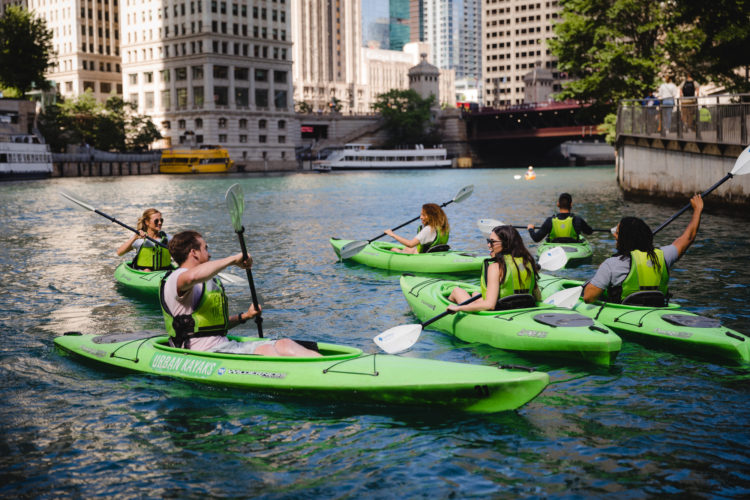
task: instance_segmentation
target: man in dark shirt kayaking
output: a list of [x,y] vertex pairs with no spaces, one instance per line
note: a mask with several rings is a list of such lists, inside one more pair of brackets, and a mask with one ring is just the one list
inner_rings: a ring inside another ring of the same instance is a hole
[[557,204],[559,211],[556,215],[547,218],[538,231],[532,223],[527,226],[530,235],[534,242],[539,242],[546,236],[548,242],[561,243],[572,243],[580,240],[580,234],[590,234],[594,231],[582,218],[571,213],[572,203],[572,196],[567,193],[562,193],[559,197]]

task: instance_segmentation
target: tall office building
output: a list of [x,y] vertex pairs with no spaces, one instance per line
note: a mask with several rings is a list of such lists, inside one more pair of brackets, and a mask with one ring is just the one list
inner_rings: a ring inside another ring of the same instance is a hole
[[361,6],[363,47],[375,49],[388,49],[389,45],[389,22],[390,11],[388,3],[362,0]]
[[421,0],[423,31],[424,41],[430,45],[434,64],[441,69],[454,69],[456,76],[456,85],[463,88],[470,87],[478,87],[481,83],[481,15],[479,0]]
[[409,25],[410,7],[409,0],[389,0],[389,44],[388,49],[398,51],[402,50],[405,44],[410,43],[410,23]]
[[[568,78],[557,70],[557,61],[548,48],[547,41],[554,37],[553,23],[557,21],[560,8],[557,0],[543,2],[526,0],[483,0],[483,20],[482,25],[484,94],[481,104],[495,107],[523,103],[525,95],[532,96],[545,95],[525,89],[524,77],[531,73],[533,77],[525,79],[529,84],[549,86],[550,79],[546,74],[551,73],[551,92],[560,91],[562,83]],[[535,69],[549,70],[539,77],[541,73]]]
[[53,61],[54,65],[47,74],[47,78],[55,83],[61,96],[75,96],[90,89],[98,100],[103,101],[113,93],[121,95],[123,90],[121,74],[119,0],[53,0],[29,0],[25,2],[2,2],[17,4],[24,6],[46,20],[47,26],[53,34],[52,42],[56,55]]
[[226,147],[237,164],[257,168],[273,163],[277,166],[294,161],[294,146],[300,135],[292,104],[292,46],[290,32],[289,0],[237,0],[233,2],[213,0],[121,0],[124,98],[137,104],[139,112],[150,116],[173,146],[196,147],[206,143]]
[[360,0],[291,0],[291,12],[294,44],[293,51],[294,99],[298,104],[303,102],[316,111],[330,109],[331,104],[338,103],[343,113],[355,112],[362,113],[369,111],[368,96],[363,68]]

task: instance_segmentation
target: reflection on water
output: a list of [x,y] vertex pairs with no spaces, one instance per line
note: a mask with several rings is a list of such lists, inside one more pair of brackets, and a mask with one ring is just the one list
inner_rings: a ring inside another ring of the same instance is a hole
[[[750,492],[748,435],[748,368],[728,367],[626,342],[613,367],[598,369],[547,359],[534,359],[463,342],[427,329],[409,355],[470,363],[531,365],[550,373],[552,385],[520,411],[480,417],[423,409],[397,409],[377,406],[337,405],[305,399],[276,398],[93,367],[54,349],[52,339],[66,331],[103,332],[161,329],[163,320],[157,305],[122,294],[114,284],[115,249],[131,235],[124,229],[57,196],[60,187],[90,201],[96,208],[133,226],[143,209],[154,206],[163,212],[167,233],[196,228],[205,235],[214,258],[240,251],[223,199],[228,186],[239,181],[247,197],[244,222],[257,288],[265,298],[264,329],[274,335],[347,343],[375,353],[372,336],[395,325],[416,322],[398,288],[398,275],[335,260],[328,238],[369,239],[418,215],[422,202],[446,203],[465,185],[474,184],[474,194],[464,202],[447,205],[453,248],[481,253],[488,251],[475,221],[491,217],[514,225],[539,224],[554,211],[557,197],[564,190],[574,195],[574,210],[595,227],[612,227],[622,215],[638,215],[655,227],[673,213],[674,207],[624,201],[611,168],[538,169],[536,181],[514,180],[515,170],[476,169],[420,172],[304,174],[262,177],[222,176],[200,178],[172,176],[76,179],[0,184],[0,215],[3,220],[0,293],[2,404],[0,408],[0,492],[5,496],[120,496],[341,497],[598,496],[612,493],[635,498],[668,494],[695,496],[746,496]],[[730,327],[748,333],[749,233],[740,229],[745,221],[711,213],[710,198],[697,241],[671,274],[674,300],[693,311],[722,319]],[[587,279],[615,247],[610,233],[595,233],[591,238],[595,251],[593,262],[561,273],[579,279]],[[657,244],[671,243],[688,223],[685,215],[657,235]],[[228,287],[232,311],[249,302],[247,285]],[[397,232],[412,235],[416,224]]]

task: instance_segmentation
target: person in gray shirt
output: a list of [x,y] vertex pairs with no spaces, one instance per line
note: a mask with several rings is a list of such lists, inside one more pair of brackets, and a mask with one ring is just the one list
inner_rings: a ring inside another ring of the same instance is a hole
[[[585,302],[590,303],[599,299],[605,291],[609,291],[623,284],[632,271],[631,260],[631,252],[645,252],[655,263],[655,250],[653,246],[653,234],[648,226],[643,220],[633,217],[624,217],[614,230],[617,252],[614,256],[607,259],[601,264],[594,276],[585,286],[583,296]],[[690,201],[693,211],[692,217],[685,231],[669,245],[659,248],[663,256],[663,260],[668,270],[682,256],[695,239],[700,223],[701,214],[703,209],[703,201],[700,194],[695,194]],[[620,302],[620,297],[608,297],[607,301]]]

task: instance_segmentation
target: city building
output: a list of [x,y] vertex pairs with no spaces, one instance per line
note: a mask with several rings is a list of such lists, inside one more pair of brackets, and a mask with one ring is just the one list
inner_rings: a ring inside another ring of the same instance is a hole
[[297,104],[315,112],[338,111],[345,114],[370,112],[363,67],[361,26],[362,22],[360,0],[290,0],[294,44],[292,48],[294,89],[294,99]]
[[77,1],[73,0],[28,0],[24,2],[3,2],[4,5],[10,3],[23,6],[46,20],[47,27],[53,34],[52,43],[56,56],[53,61],[54,65],[47,75],[48,80],[53,81],[60,95],[64,97],[74,96],[90,90],[99,101],[105,101],[111,94],[122,95],[123,90],[121,67],[120,45],[120,0]]
[[[481,83],[481,13],[479,0],[420,0],[418,6],[412,5],[412,12],[422,10],[422,22],[421,31],[423,41],[430,45],[433,64],[442,69],[455,69],[456,85],[462,88],[478,90],[469,93],[477,93]],[[460,100],[458,95],[453,100]]]
[[[547,41],[554,37],[553,25],[558,19],[560,8],[557,0],[548,1],[510,0],[482,0],[483,86],[482,106],[497,107],[524,103],[528,98],[542,99],[544,93],[549,100],[551,93],[561,90],[563,82],[567,81],[567,76],[557,70],[557,60],[550,52]],[[526,81],[546,88],[551,87],[551,92],[543,92],[539,89],[526,93],[524,78],[532,73]],[[535,73],[531,72],[541,69],[548,70],[551,74],[551,86],[547,74]]]
[[167,144],[176,147],[199,147],[203,145],[218,145],[227,149],[238,167],[252,169],[283,168],[295,161],[294,148],[299,139],[299,126],[293,110],[292,91],[292,49],[289,8],[291,0],[267,0],[262,2],[163,0],[121,0],[123,94],[126,100],[137,104],[138,112],[149,115],[165,137]]

